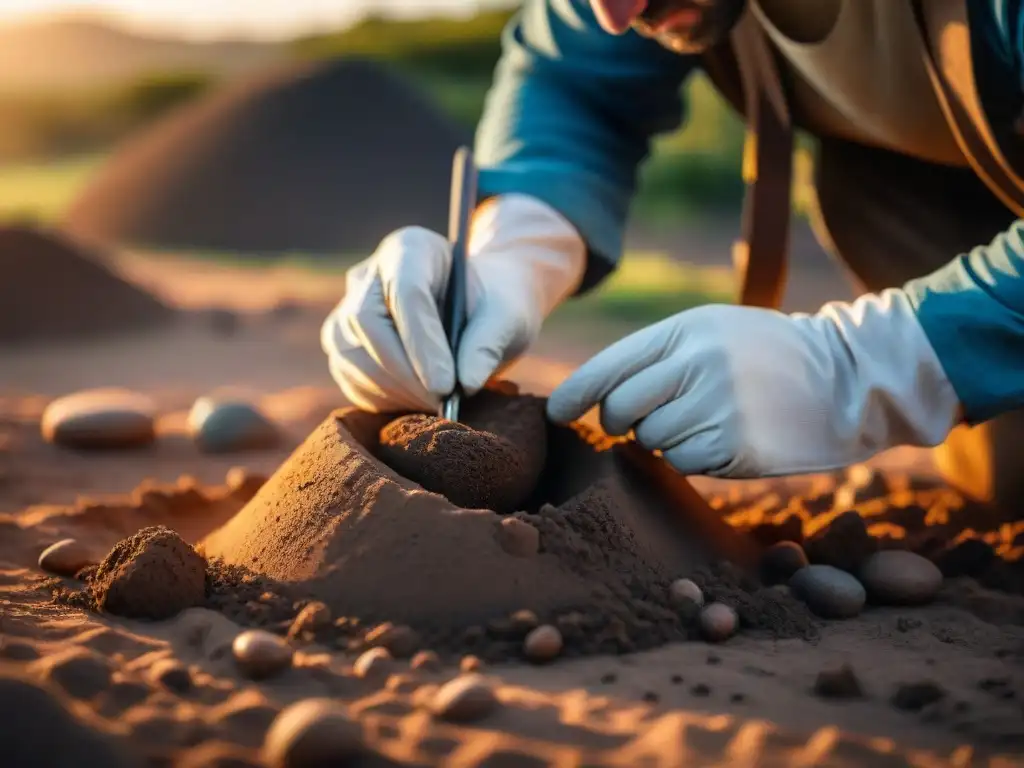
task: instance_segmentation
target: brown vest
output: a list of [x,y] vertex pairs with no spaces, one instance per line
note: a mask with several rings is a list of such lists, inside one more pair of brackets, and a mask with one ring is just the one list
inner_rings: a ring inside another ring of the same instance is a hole
[[1009,210],[1024,217],[1024,144],[1009,127],[997,132],[988,120],[975,82],[965,0],[753,0],[729,43],[708,54],[705,68],[716,86],[748,120],[748,142],[743,174],[750,185],[744,207],[743,240],[735,255],[741,278],[741,303],[777,307],[784,289],[792,164],[792,129],[800,127],[815,135],[840,138],[901,153],[929,162],[955,166],[970,166]]

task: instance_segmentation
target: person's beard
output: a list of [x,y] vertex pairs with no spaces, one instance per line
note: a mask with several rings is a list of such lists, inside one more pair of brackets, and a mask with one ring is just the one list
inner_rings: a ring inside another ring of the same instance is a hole
[[[746,0],[649,0],[647,7],[633,23],[634,29],[643,36],[656,40],[668,49],[681,54],[699,54],[725,40],[742,15],[746,5]],[[660,32],[656,31],[659,23],[680,10],[695,11],[699,16],[694,23],[677,26]]]

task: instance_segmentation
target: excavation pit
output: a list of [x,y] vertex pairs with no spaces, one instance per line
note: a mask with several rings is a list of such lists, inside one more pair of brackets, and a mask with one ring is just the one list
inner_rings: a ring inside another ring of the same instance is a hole
[[[413,628],[436,648],[464,647],[482,639],[493,649],[510,617],[525,611],[563,628],[570,652],[625,652],[693,636],[695,616],[672,603],[668,586],[677,578],[696,575],[711,593],[753,592],[758,588],[734,569],[719,565],[704,541],[681,534],[667,500],[654,491],[650,481],[632,470],[612,440],[580,425],[562,428],[543,421],[542,442],[530,455],[547,457],[525,472],[528,456],[514,468],[522,478],[534,471],[534,488],[515,491],[523,499],[510,514],[461,506],[392,469],[382,458],[396,461],[394,418],[348,410],[335,412],[291,456],[244,509],[201,543],[206,555],[276,580],[304,598],[325,602],[337,624],[370,626],[388,621]],[[522,449],[522,437],[535,432],[528,415],[542,414],[544,401],[503,391],[466,402],[466,420]],[[747,611],[745,623],[759,629],[759,616],[799,608],[774,606]],[[433,441],[461,435],[469,444],[481,437],[434,424]],[[514,423],[487,419],[497,413],[515,414]],[[442,462],[441,478],[453,479],[450,463]],[[760,593],[756,600],[778,601],[779,597]],[[788,623],[809,632],[809,623]],[[381,431],[392,444],[381,446]]]

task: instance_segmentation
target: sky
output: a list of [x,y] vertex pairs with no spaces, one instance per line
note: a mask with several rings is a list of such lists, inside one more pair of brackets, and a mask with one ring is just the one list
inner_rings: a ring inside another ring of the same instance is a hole
[[101,13],[121,17],[133,27],[174,32],[195,38],[238,36],[272,39],[285,38],[323,28],[337,28],[354,21],[371,9],[409,16],[437,13],[466,14],[478,8],[512,4],[507,0],[0,0],[0,23],[38,15],[71,12]]

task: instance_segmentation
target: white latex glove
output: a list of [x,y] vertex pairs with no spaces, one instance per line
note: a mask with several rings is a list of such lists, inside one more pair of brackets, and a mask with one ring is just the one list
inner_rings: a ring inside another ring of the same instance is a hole
[[634,430],[637,441],[650,450],[659,450],[678,472],[736,478],[764,477],[833,470],[859,462],[895,445],[937,446],[959,420],[959,402],[903,291],[894,289],[846,303],[827,303],[816,315],[786,314],[757,308],[713,305],[685,311],[617,342],[583,365],[551,395],[547,413],[556,422],[569,422],[600,403],[602,426],[613,436]]
[[[322,325],[321,340],[333,377],[351,404],[368,411],[438,410],[441,399],[455,388],[455,365],[443,328],[440,309],[450,272],[451,251],[447,238],[420,227],[400,229],[386,237],[373,255],[347,273],[345,297]],[[553,309],[578,288],[584,273],[587,248],[572,224],[546,204],[524,195],[505,195],[484,203],[474,215],[467,259],[467,324],[459,347],[458,378],[467,395],[478,391],[489,378],[522,354],[538,335],[543,321]]]

